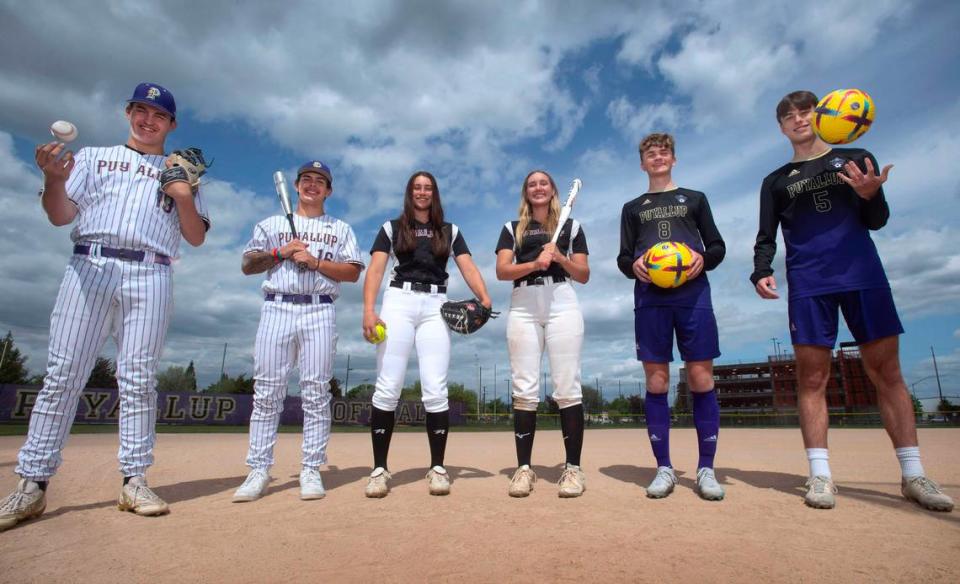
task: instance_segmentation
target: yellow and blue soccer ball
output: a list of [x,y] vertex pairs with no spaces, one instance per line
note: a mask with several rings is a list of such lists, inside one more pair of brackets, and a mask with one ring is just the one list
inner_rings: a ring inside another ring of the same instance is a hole
[[875,107],[872,98],[866,93],[857,89],[841,89],[831,92],[821,99],[814,111],[813,118],[813,125],[815,133],[824,141],[831,144],[848,144],[858,139],[870,129],[875,117]]
[[681,286],[687,281],[693,257],[692,253],[688,246],[681,242],[661,242],[651,247],[644,255],[644,262],[648,270],[652,283],[661,288],[675,288]]

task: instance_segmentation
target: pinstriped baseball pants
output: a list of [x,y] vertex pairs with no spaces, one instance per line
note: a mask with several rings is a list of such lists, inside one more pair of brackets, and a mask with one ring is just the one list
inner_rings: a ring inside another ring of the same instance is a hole
[[302,467],[317,468],[327,463],[326,450],[331,429],[330,393],[329,389],[337,341],[335,308],[333,304],[296,304],[277,301],[265,301],[262,308],[255,349],[255,387],[254,406],[250,421],[249,447],[246,464],[254,469],[267,469],[274,464],[273,450],[276,443],[279,423],[287,393],[288,377],[295,364],[299,370],[303,416]]
[[44,384],[31,414],[27,439],[18,456],[17,474],[33,480],[46,480],[54,475],[62,460],[61,453],[75,417],[79,398],[108,335],[115,339],[118,348],[117,375],[121,405],[119,422],[120,444],[118,455],[120,472],[125,476],[143,475],[153,462],[157,401],[155,372],[164,342],[172,309],[171,271],[169,266],[152,263],[130,262],[95,256],[73,256],[67,267],[51,318],[48,364]]

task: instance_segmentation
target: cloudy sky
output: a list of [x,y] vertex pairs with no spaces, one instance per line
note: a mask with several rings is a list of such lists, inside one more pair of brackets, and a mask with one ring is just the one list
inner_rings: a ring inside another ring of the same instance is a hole
[[[677,183],[707,192],[728,250],[725,262],[710,275],[721,334],[722,363],[762,361],[788,338],[785,301],[760,301],[748,284],[761,178],[791,157],[789,145],[778,131],[773,110],[781,95],[803,87],[822,95],[840,87],[859,87],[875,97],[878,115],[872,131],[857,144],[896,166],[886,187],[893,218],[876,236],[907,331],[901,340],[905,377],[920,397],[936,396],[930,348],[934,346],[946,394],[960,394],[960,182],[955,166],[960,156],[959,8],[950,2],[858,1],[808,2],[726,0],[705,2],[444,2],[260,3],[244,0],[152,3],[117,0],[36,3],[27,11],[15,0],[0,0],[0,295],[0,331],[11,330],[35,373],[44,367],[50,310],[70,251],[69,229],[49,226],[36,200],[41,177],[33,162],[33,145],[49,139],[48,124],[62,118],[78,124],[80,146],[123,143],[127,136],[123,105],[136,83],[150,80],[170,88],[178,100],[180,125],[167,147],[200,146],[216,160],[204,187],[214,225],[201,249],[184,244],[175,275],[176,306],[163,365],[196,362],[201,385],[218,377],[225,343],[227,372],[251,374],[261,279],[240,274],[240,254],[255,222],[278,211],[271,175],[317,157],[333,167],[335,192],[327,211],[352,223],[363,248],[368,249],[381,222],[398,214],[406,178],[419,168],[436,174],[449,220],[459,223],[500,309],[508,308],[510,284],[494,281],[494,247],[502,222],[515,217],[521,181],[529,169],[546,168],[564,189],[575,176],[585,183],[575,211],[589,239],[592,279],[578,290],[587,325],[582,376],[609,392],[635,393],[641,373],[633,354],[632,284],[615,269],[620,207],[648,186],[635,150],[639,138],[649,131],[671,131],[678,139]],[[475,388],[479,363],[488,394],[507,389],[505,319],[499,319],[472,338],[455,337],[450,379]],[[361,286],[348,284],[338,304],[339,350],[334,374],[354,384],[374,380],[374,349],[360,338]],[[468,291],[455,273],[450,297],[464,297]],[[783,270],[782,250],[774,267]]]

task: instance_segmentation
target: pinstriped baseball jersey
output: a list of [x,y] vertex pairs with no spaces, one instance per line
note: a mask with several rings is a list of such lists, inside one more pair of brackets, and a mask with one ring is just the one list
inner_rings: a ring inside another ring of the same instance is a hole
[[[76,155],[76,163],[66,184],[67,195],[79,210],[71,235],[72,241],[96,243],[109,247],[149,251],[173,257],[177,256],[181,239],[180,221],[176,206],[172,200],[159,191],[159,177],[164,168],[165,155],[143,154],[125,145],[110,147],[88,147],[80,149]],[[209,229],[210,223],[202,197],[198,191],[195,201],[198,213]]]
[[[327,215],[309,217],[293,214],[294,221],[300,240],[306,245],[310,254],[319,259],[341,263],[349,263],[364,266],[360,250],[353,230],[347,223]],[[284,261],[271,268],[262,286],[263,293],[298,294],[322,294],[338,298],[341,284],[314,270],[301,270],[293,261]],[[267,251],[281,247],[293,239],[286,216],[276,215],[263,220],[254,227],[252,239],[246,245],[244,253]]]

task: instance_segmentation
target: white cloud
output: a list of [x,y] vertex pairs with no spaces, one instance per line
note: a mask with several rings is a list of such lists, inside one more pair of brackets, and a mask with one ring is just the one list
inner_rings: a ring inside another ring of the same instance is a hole
[[621,97],[608,104],[606,113],[612,124],[616,128],[627,138],[639,143],[639,139],[652,131],[674,131],[682,125],[684,114],[681,107],[671,103],[645,104],[637,106],[633,104],[625,97]]

